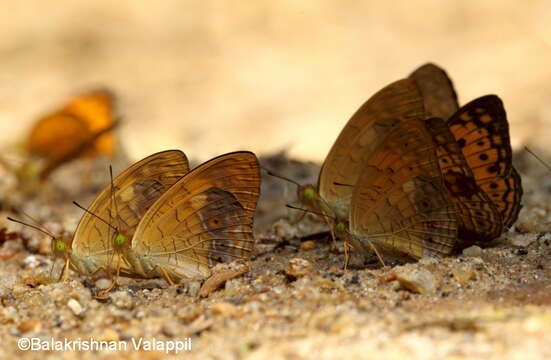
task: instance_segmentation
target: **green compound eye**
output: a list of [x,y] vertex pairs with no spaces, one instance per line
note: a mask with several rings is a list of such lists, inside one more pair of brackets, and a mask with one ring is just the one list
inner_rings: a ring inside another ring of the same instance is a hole
[[311,201],[313,199],[314,195],[314,189],[310,188],[305,188],[303,192],[304,198],[309,201]]
[[344,232],[345,230],[345,224],[343,222],[339,222],[336,226],[336,232],[339,233]]
[[55,243],[55,250],[61,252],[65,251],[66,247],[66,245],[63,241],[59,240],[56,240]]
[[115,241],[114,241],[116,246],[122,246],[126,241],[126,237],[123,235],[122,234],[118,234],[115,239]]

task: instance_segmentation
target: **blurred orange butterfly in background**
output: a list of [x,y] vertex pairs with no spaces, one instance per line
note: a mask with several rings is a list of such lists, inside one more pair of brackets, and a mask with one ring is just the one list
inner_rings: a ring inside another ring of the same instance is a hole
[[[119,120],[116,113],[114,97],[110,91],[103,89],[98,89],[74,97],[62,108],[40,118],[32,128],[26,140],[25,148],[31,158],[39,158],[43,163],[38,172],[39,179],[43,180],[60,166],[78,158],[95,156],[99,155],[111,157],[116,153],[116,139],[112,130],[118,125]],[[25,176],[25,172],[30,170],[27,163],[21,172],[18,176]]]

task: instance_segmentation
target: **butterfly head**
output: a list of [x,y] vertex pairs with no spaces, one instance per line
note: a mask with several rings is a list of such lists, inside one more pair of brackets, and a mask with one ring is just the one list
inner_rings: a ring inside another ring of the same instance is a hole
[[297,192],[297,196],[300,202],[304,205],[311,207],[314,205],[315,201],[317,198],[317,191],[313,185],[307,184],[308,185],[303,185],[299,186]]
[[131,235],[126,231],[118,230],[114,232],[113,243],[113,247],[116,249],[129,248],[130,246]]
[[54,237],[52,238],[51,247],[52,252],[56,258],[57,257],[67,259],[71,252],[72,244],[72,238],[69,234],[65,234],[60,236]]

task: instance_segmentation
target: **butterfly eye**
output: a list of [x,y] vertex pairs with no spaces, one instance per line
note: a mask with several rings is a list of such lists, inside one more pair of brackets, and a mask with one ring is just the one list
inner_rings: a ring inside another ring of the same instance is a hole
[[336,226],[336,231],[337,233],[341,233],[344,232],[345,228],[345,224],[343,222],[339,222]]
[[308,201],[311,201],[313,199],[314,195],[314,190],[311,188],[306,188],[305,190],[304,188],[303,194],[304,198]]
[[122,234],[118,234],[115,239],[115,241],[114,241],[116,246],[122,246],[126,241],[126,237],[123,235]]
[[55,250],[59,252],[64,252],[66,248],[66,243],[61,240],[56,240],[55,243]]

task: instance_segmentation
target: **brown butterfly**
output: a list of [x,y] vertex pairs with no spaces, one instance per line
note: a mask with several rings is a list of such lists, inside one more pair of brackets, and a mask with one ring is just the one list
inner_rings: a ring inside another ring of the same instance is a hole
[[475,100],[461,108],[446,122],[438,118],[409,120],[397,123],[376,148],[366,163],[354,188],[351,204],[350,221],[351,243],[362,252],[367,251],[367,245],[371,242],[387,253],[401,257],[443,256],[473,243],[485,243],[497,237],[517,219],[522,191],[520,178],[511,164],[512,155],[506,118],[502,103],[496,96],[490,95]]
[[69,267],[82,274],[90,276],[105,272],[109,274],[120,272],[126,276],[134,275],[127,264],[121,259],[119,247],[128,245],[118,236],[123,233],[130,238],[135,231],[140,220],[151,205],[165,192],[183,176],[189,171],[188,160],[183,152],[176,150],[170,150],[157,153],[145,158],[126,169],[113,180],[111,184],[105,187],[88,208],[87,212],[83,214],[73,237],[66,236],[55,238],[52,244],[52,249],[56,258],[62,258],[65,262],[65,277]]
[[398,122],[425,117],[424,100],[420,91],[412,79],[402,79],[387,86],[375,94],[361,106],[346,124],[330,150],[321,168],[317,188],[311,185],[303,185],[298,188],[297,196],[301,203],[311,210],[322,215],[328,224],[333,238],[343,233],[348,222],[349,207],[354,185],[366,161],[371,155],[380,139]]
[[125,248],[124,258],[131,266],[133,272],[144,278],[163,276],[167,282],[172,284],[178,279],[203,279],[211,275],[210,269],[219,262],[228,262],[234,259],[248,259],[254,246],[253,225],[255,212],[260,190],[260,177],[258,160],[252,152],[241,151],[227,154],[217,157],[197,167],[184,176],[158,199],[143,216],[131,240],[131,247]]
[[[111,156],[116,152],[116,141],[112,130],[118,125],[118,115],[116,114],[114,96],[107,90],[99,89],[75,97],[60,109],[55,111],[40,118],[31,129],[26,142],[26,148],[30,156],[41,159],[44,163],[38,171],[39,179],[44,180],[52,172],[60,166],[78,158],[98,155]],[[27,176],[33,165],[28,163],[17,173],[20,178]]]

